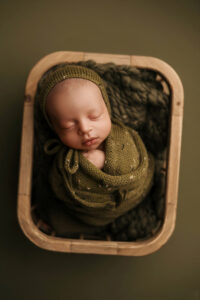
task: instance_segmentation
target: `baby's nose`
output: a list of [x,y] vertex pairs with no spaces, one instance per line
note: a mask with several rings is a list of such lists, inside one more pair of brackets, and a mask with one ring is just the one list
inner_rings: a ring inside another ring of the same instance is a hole
[[84,134],[88,133],[92,130],[90,122],[86,121],[83,121],[83,120],[79,122],[79,132],[80,134]]

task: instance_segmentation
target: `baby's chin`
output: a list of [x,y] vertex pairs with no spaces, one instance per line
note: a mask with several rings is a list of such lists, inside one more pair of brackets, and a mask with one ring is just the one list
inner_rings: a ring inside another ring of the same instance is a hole
[[94,150],[98,149],[102,149],[102,143],[99,143],[101,144],[87,146],[81,147],[81,149],[79,150],[86,151]]
[[83,151],[88,151],[92,150],[101,149],[102,151],[103,147],[103,142],[99,143],[98,142],[90,145],[82,145],[76,146],[78,145],[65,145],[68,146],[70,148]]

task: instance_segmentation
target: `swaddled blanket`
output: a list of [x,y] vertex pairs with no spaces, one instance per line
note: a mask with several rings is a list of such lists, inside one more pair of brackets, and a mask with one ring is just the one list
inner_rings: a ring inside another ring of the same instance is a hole
[[105,142],[105,161],[104,168],[100,170],[88,160],[83,155],[81,150],[71,149],[59,142],[56,145],[55,140],[48,140],[44,147],[47,154],[56,154],[49,176],[51,185],[56,197],[65,203],[70,213],[86,223],[95,226],[102,226],[108,224],[118,217],[134,207],[143,200],[149,191],[153,183],[154,167],[154,159],[151,153],[148,153],[144,144],[138,133],[134,130],[127,127],[117,120],[112,118],[112,126],[111,131]]

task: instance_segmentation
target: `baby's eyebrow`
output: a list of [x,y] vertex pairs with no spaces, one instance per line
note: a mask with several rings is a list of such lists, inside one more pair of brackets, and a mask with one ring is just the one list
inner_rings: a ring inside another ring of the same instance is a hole
[[89,109],[88,114],[91,114],[97,112],[97,110],[95,109],[91,109],[93,110],[90,110]]

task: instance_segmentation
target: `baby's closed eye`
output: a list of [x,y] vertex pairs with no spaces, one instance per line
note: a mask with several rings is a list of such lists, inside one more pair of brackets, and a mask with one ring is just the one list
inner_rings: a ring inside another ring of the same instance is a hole
[[68,130],[72,129],[77,125],[74,123],[70,124],[65,126],[66,127],[61,127],[62,130]]
[[88,116],[89,119],[94,120],[98,119],[102,116],[101,112],[100,114],[93,114]]

